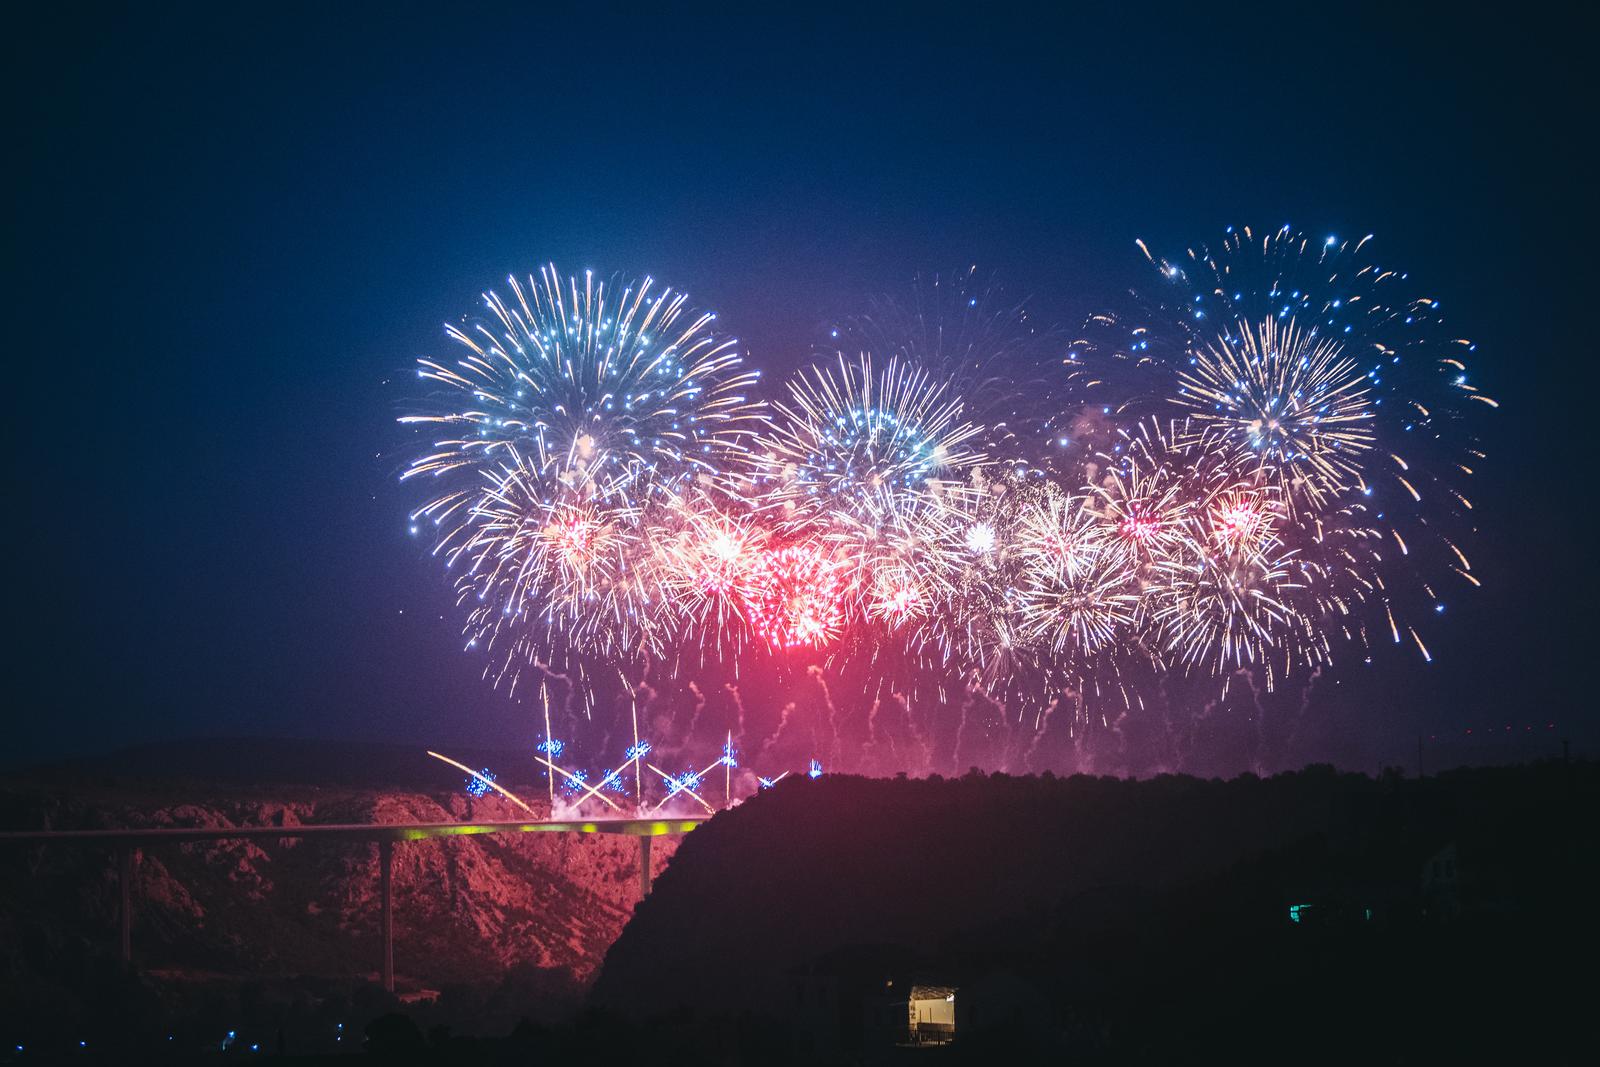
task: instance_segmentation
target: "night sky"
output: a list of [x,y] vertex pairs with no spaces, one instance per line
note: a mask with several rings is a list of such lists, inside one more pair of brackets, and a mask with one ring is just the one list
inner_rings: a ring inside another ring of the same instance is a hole
[[1484,425],[1490,458],[1476,487],[1478,593],[1462,588],[1429,636],[1435,663],[1390,655],[1367,681],[1318,709],[1359,761],[1406,760],[1419,733],[1550,723],[1593,751],[1592,699],[1576,695],[1593,651],[1582,627],[1593,601],[1592,541],[1578,532],[1592,488],[1592,174],[1579,164],[1592,131],[1592,93],[1572,25],[1412,20],[1389,7],[1229,19],[1207,4],[1115,25],[1007,19],[986,5],[876,17],[856,11],[681,19],[659,4],[625,14],[587,5],[535,15],[456,5],[446,12],[152,6],[136,13],[73,12],[11,33],[13,199],[8,378],[13,413],[13,579],[8,762],[198,735],[381,739],[436,745],[526,743],[528,714],[480,681],[481,662],[463,654],[443,572],[405,532],[411,493],[396,483],[407,440],[393,422],[414,389],[413,359],[446,350],[441,323],[477,308],[480,291],[552,259],[564,269],[649,273],[717,312],[771,378],[798,365],[827,317],[857,310],[866,294],[906,292],[915,274],[978,264],[1047,319],[1070,324],[1129,286],[1153,281],[1133,242],[1175,252],[1238,224],[1377,236],[1383,253],[1433,289],[1457,329],[1480,343],[1473,376],[1503,405]]

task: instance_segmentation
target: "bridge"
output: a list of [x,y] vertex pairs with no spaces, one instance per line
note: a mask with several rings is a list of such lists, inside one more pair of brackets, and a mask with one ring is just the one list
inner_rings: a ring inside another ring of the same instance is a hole
[[378,844],[381,909],[380,921],[382,945],[381,981],[386,991],[394,990],[392,853],[396,844],[452,837],[510,833],[560,833],[609,834],[636,837],[639,841],[641,899],[650,892],[651,841],[658,836],[684,834],[694,829],[710,816],[442,823],[328,824],[215,828],[168,827],[135,829],[48,830],[0,832],[0,846],[74,845],[107,848],[117,856],[119,895],[119,957],[125,967],[132,967],[132,881],[135,850],[160,845],[229,840],[320,840],[371,842]]

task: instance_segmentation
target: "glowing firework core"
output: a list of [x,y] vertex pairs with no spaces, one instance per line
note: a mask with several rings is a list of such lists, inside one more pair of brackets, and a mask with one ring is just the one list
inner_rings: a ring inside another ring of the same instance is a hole
[[907,580],[885,582],[874,605],[876,613],[893,622],[903,622],[917,614],[922,606],[922,594],[915,584]]
[[997,542],[997,535],[994,526],[985,522],[978,522],[969,527],[965,536],[965,542],[969,550],[976,555],[987,555],[995,549]]
[[557,558],[568,567],[577,571],[583,571],[593,559],[601,534],[595,522],[574,516],[565,516],[554,521],[545,529],[544,534]]
[[701,585],[709,593],[723,595],[733,590],[739,577],[747,567],[746,546],[736,533],[725,529],[721,529],[714,532],[704,545],[703,567],[698,576]]
[[1120,529],[1124,537],[1137,544],[1147,543],[1156,536],[1160,529],[1161,524],[1159,520],[1143,514],[1135,514],[1127,517],[1123,520]]

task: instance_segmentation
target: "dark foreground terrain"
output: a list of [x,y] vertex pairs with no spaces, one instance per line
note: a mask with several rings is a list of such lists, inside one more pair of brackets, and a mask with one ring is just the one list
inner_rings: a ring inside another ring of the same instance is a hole
[[805,780],[716,820],[691,837],[608,955],[591,1003],[626,1019],[667,1021],[667,1035],[751,1051],[756,1033],[772,1041],[757,1058],[874,1059],[905,1038],[907,987],[954,989],[955,1058],[1000,1063],[1005,1057],[1172,1062],[1214,1058],[1418,1063],[1503,1057],[1506,1062],[1573,1062],[1595,1047],[1591,1012],[1596,940],[1586,901],[1600,871],[1593,813],[1600,808],[1600,769],[1593,764],[1553,764],[1459,771],[1421,780],[1339,774],[1324,766],[1262,780],[1250,775],[1232,780],[967,777],[949,781]]
[[[348,1050],[398,1062],[485,1063],[603,1062],[625,1057],[657,1063],[1084,1062],[1589,1062],[1595,934],[1587,903],[1600,869],[1593,814],[1600,805],[1600,767],[1554,762],[1415,777],[1343,775],[1323,766],[1267,779],[968,777],[957,779],[791,779],[689,834],[627,924],[627,857],[591,857],[569,877],[612,918],[586,925],[535,899],[501,906],[511,921],[479,934],[539,946],[540,957],[499,963],[475,947],[462,913],[433,914],[421,897],[443,892],[449,877],[429,875],[408,907],[454,925],[452,937],[424,941],[427,952],[472,961],[433,997],[397,1002],[368,985],[303,979],[195,981],[191,996],[175,998],[159,976],[126,977],[88,950],[88,933],[64,933],[14,857],[6,858],[3,888],[6,1031],[31,1033],[42,1053],[64,1038],[51,1011],[70,1000],[86,1012],[70,1020],[116,1063],[163,1044],[200,1059],[249,1047],[300,1055]],[[272,897],[297,891],[260,882],[260,860],[233,857],[256,911],[230,919],[238,972],[251,958],[269,962],[286,936]],[[551,955],[564,932],[606,955],[596,977]],[[495,846],[463,841],[450,863],[471,869],[468,851]],[[87,884],[72,907],[91,907],[107,887]],[[504,860],[508,882],[534,873]],[[338,953],[371,953],[358,937]]]

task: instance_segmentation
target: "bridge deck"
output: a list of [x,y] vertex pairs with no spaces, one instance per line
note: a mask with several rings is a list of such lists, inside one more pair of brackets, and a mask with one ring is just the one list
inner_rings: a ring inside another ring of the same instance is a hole
[[412,841],[444,837],[504,833],[552,832],[609,834],[644,837],[687,833],[705,821],[707,816],[691,817],[528,821],[490,821],[450,823],[328,824],[277,826],[128,828],[116,829],[0,831],[0,845],[62,843],[137,845],[236,839],[322,838],[364,841]]

